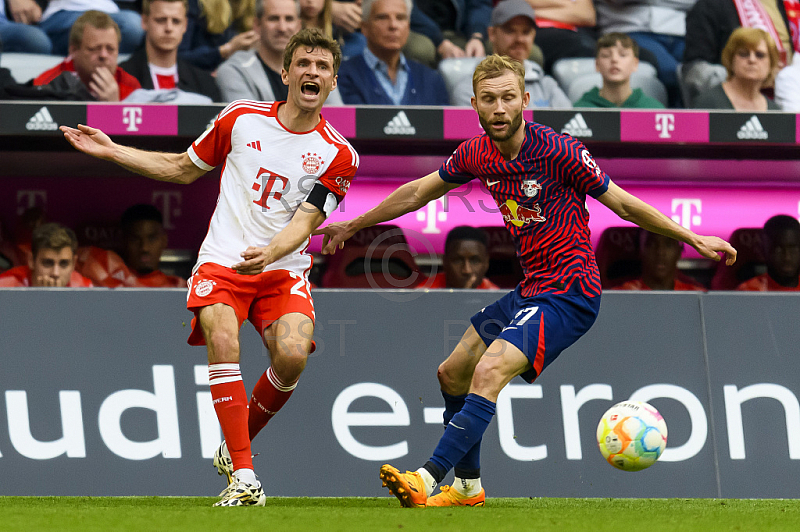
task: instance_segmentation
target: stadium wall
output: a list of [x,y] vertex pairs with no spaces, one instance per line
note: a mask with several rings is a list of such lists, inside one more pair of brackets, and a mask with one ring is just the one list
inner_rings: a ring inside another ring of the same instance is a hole
[[[800,295],[712,293],[610,293],[604,294],[600,316],[592,330],[564,354],[532,385],[514,381],[499,398],[497,418],[483,438],[483,483],[491,497],[680,497],[795,498],[800,491],[800,330],[797,326]],[[220,435],[208,390],[205,350],[186,345],[191,315],[185,309],[185,292],[178,290],[109,290],[0,289],[0,352],[5,365],[0,373],[0,466],[8,473],[0,485],[0,495],[214,495],[224,486],[210,463]],[[411,470],[425,462],[441,434],[441,402],[435,369],[457,343],[472,312],[496,300],[500,292],[458,290],[453,292],[316,290],[317,347],[291,401],[254,442],[255,466],[268,494],[291,496],[384,496],[377,473],[384,461]],[[603,461],[594,439],[599,416],[613,403],[630,398],[649,401],[663,413],[670,431],[667,451],[653,468],[637,473],[620,472]],[[268,356],[252,326],[242,331],[242,370],[248,390],[268,366]]]

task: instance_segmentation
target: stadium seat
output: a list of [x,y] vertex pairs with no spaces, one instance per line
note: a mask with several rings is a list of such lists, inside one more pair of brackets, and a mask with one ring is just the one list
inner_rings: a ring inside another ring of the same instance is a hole
[[327,256],[326,270],[322,277],[322,287],[329,288],[414,288],[425,279],[420,273],[402,230],[395,225],[378,225],[373,227],[363,229],[355,234],[345,244],[344,248],[338,250],[332,255]]
[[[566,91],[574,81],[586,75],[596,73],[595,62],[594,58],[568,58],[560,59],[553,64],[553,76],[562,88]],[[655,67],[647,62],[641,61],[637,70],[633,76],[643,76],[653,78],[657,78],[657,71]]]
[[639,240],[637,227],[610,227],[603,231],[598,242],[595,253],[600,275],[602,288],[607,289],[612,288],[639,276],[641,272],[641,266],[639,258]]
[[489,247],[488,251],[490,259],[489,267],[486,276],[500,288],[513,288],[523,279],[523,271],[516,254],[516,250],[511,233],[504,226],[488,226],[479,228],[487,233],[489,241]]
[[452,58],[444,59],[439,63],[438,70],[444,79],[450,101],[453,101],[454,90],[458,83],[466,76],[472,76],[475,68],[482,58],[474,58],[466,57],[464,58]]
[[734,290],[738,285],[747,280],[766,271],[764,252],[763,232],[761,228],[739,228],[732,233],[729,242],[737,251],[737,261],[731,266],[726,266],[724,260],[718,263],[710,284],[711,290]]
[[18,53],[3,53],[0,57],[0,67],[8,68],[15,80],[19,83],[24,83],[36,77],[45,71],[55,66],[65,60],[62,56],[38,54],[26,53]]
[[[668,100],[666,87],[658,79],[647,74],[642,74],[637,71],[631,77],[631,86],[633,89],[640,88],[647,95],[659,101],[666,107],[668,104]],[[568,98],[574,103],[581,98],[582,95],[593,88],[602,86],[602,76],[597,72],[588,74],[573,80],[566,90]],[[650,65],[647,63],[640,63],[640,70],[642,65]]]

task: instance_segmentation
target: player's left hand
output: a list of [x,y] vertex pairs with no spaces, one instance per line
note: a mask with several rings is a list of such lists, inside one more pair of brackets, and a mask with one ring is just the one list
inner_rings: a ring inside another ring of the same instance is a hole
[[275,261],[271,258],[270,247],[261,247],[249,246],[241,255],[244,261],[233,265],[232,267],[237,273],[247,275],[256,275],[263,272],[263,268]]
[[704,257],[717,261],[721,260],[719,253],[724,253],[726,257],[725,263],[729,266],[735,263],[737,255],[737,251],[726,241],[718,237],[712,236],[698,236],[698,241],[692,246]]

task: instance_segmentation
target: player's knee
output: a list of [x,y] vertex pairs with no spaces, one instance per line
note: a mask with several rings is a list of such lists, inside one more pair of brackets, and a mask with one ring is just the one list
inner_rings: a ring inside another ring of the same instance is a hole
[[439,382],[442,389],[446,391],[452,388],[456,384],[456,380],[455,376],[451,370],[449,365],[446,360],[438,366],[437,373],[437,377]]
[[307,362],[307,356],[296,353],[291,356],[273,356],[272,363],[273,370],[279,379],[286,384],[291,384],[297,381],[304,370]]
[[506,380],[502,365],[499,360],[491,357],[486,357],[478,363],[473,374],[471,386],[471,391],[477,393],[484,395],[498,394],[502,388]]
[[239,349],[238,330],[235,334],[230,331],[221,329],[210,332],[205,339],[209,349],[209,361],[213,363],[238,362],[239,358]]

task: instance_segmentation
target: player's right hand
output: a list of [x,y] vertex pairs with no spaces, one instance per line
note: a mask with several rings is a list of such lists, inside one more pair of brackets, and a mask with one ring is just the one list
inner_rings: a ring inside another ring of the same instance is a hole
[[351,237],[357,230],[348,227],[350,222],[336,222],[315,230],[312,233],[312,235],[324,235],[322,250],[322,255],[330,254],[334,254],[337,248],[342,250],[345,241]]
[[104,159],[109,159],[112,157],[115,145],[107,135],[100,130],[82,124],[78,124],[77,129],[66,126],[59,127],[70,144],[78,150],[93,156]]

